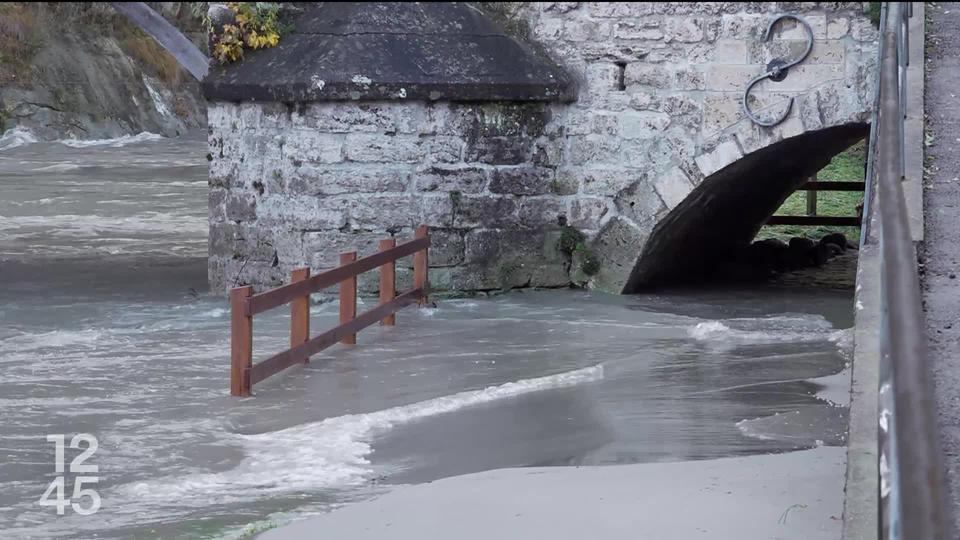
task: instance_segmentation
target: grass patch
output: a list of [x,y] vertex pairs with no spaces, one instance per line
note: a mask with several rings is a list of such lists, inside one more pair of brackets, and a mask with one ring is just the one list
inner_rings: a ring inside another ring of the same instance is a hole
[[[818,181],[863,181],[865,174],[866,148],[865,140],[860,142],[834,157],[817,175]],[[817,239],[828,233],[840,232],[846,235],[848,239],[854,242],[859,242],[860,229],[856,227],[844,227],[776,225],[778,226],[764,226],[758,234],[756,239],[771,238],[787,239],[796,236]],[[817,197],[817,215],[826,216],[857,216],[857,205],[863,200],[863,192],[837,192],[820,191]],[[774,214],[778,215],[801,216],[806,215],[806,192],[797,191],[788,198]]]
[[138,29],[133,29],[119,41],[121,48],[148,70],[153,72],[167,87],[173,89],[178,87],[183,79],[183,72],[177,60],[171,55],[151,37]]
[[42,44],[37,21],[37,8],[29,3],[13,2],[0,3],[0,84],[16,84],[22,86],[29,85],[33,59]]

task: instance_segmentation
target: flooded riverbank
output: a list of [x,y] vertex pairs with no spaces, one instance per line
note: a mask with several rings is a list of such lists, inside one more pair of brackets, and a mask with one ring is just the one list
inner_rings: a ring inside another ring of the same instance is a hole
[[[258,385],[253,399],[228,397],[229,310],[225,299],[206,294],[206,165],[202,138],[109,142],[77,148],[57,143],[33,143],[0,152],[0,181],[7,196],[0,204],[0,363],[6,372],[0,386],[0,527],[7,537],[233,537],[389,490],[394,486],[503,467],[557,465],[598,465],[711,459],[844,444],[845,409],[815,395],[823,388],[811,380],[843,371],[853,313],[849,293],[779,288],[681,292],[661,295],[613,296],[582,291],[521,291],[483,299],[439,300],[437,308],[401,311],[396,328],[372,328],[360,334],[357,348],[334,347],[306,365]],[[36,504],[54,475],[54,451],[47,434],[94,434],[101,446],[89,461],[98,465],[101,507],[97,514],[57,516],[54,509]],[[255,351],[261,359],[287,344],[287,318],[278,313],[257,320]],[[312,306],[313,328],[329,327],[337,317],[335,303]]]

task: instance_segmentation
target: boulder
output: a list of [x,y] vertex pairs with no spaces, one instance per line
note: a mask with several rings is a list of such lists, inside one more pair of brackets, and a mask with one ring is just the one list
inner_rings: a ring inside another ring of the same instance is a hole
[[820,244],[830,244],[838,246],[843,252],[847,249],[848,243],[847,239],[844,234],[840,233],[833,233],[823,236],[819,241]]

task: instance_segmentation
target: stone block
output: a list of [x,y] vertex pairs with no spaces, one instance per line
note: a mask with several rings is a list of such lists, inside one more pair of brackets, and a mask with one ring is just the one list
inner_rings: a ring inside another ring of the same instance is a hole
[[674,81],[672,87],[677,90],[690,91],[706,90],[706,80],[701,66],[687,65],[672,68]]
[[309,230],[339,229],[347,224],[347,215],[346,210],[340,202],[326,198],[321,198],[308,196],[290,197],[269,196],[260,200],[257,209],[259,225],[268,226],[277,226],[294,229]]
[[226,212],[225,203],[227,196],[227,190],[219,188],[211,188],[208,193],[208,219],[211,224],[221,222],[226,219]]
[[738,40],[748,40],[753,41],[758,40],[762,37],[766,27],[765,16],[758,14],[736,13],[738,14],[724,14],[721,18],[721,36],[727,38]]
[[587,66],[586,73],[586,88],[588,93],[592,96],[602,96],[611,92],[616,91],[620,80],[620,67],[612,63],[600,62],[596,62]]
[[[777,58],[793,58],[802,55],[807,45],[805,40],[776,40],[768,42],[752,42],[748,48],[748,62],[765,65]],[[844,43],[838,40],[816,40],[808,56],[801,65],[822,64],[835,64],[842,63],[844,59]]]
[[621,216],[615,216],[609,220],[599,232],[591,244],[592,249],[600,264],[599,272],[592,278],[593,287],[608,292],[618,294],[622,292],[636,261],[640,246],[644,245],[649,234],[647,230],[642,229]]
[[599,198],[579,198],[570,202],[569,224],[579,229],[598,229],[610,212],[610,206],[607,199]]
[[835,17],[827,23],[827,31],[826,35],[827,39],[840,39],[848,35],[850,28],[850,22],[848,18],[844,17]]
[[238,225],[233,223],[226,222],[224,223],[211,223],[209,227],[208,236],[208,251],[211,256],[219,256],[227,258],[232,257],[238,247],[236,237],[237,235]]
[[703,132],[706,134],[714,134],[728,128],[744,117],[740,96],[733,93],[708,93],[705,97],[704,103],[703,126]]
[[409,194],[391,194],[389,195],[372,195],[361,198],[352,198],[339,201],[340,205],[346,205],[351,227],[357,229],[381,230],[396,229],[406,227],[412,229],[419,225],[421,210],[418,199]]
[[619,39],[630,40],[643,40],[654,41],[663,39],[664,35],[664,31],[660,28],[661,24],[659,19],[627,19],[618,21],[614,27],[614,37]]
[[842,79],[844,75],[844,68],[842,64],[813,64],[809,65],[801,64],[790,69],[786,78],[781,82],[765,81],[754,88],[760,92],[806,92],[827,82]]
[[489,189],[490,193],[522,195],[541,195],[549,192],[554,173],[549,169],[523,166],[515,168],[498,168],[491,171]]
[[732,65],[743,64],[747,62],[747,45],[745,41],[736,39],[719,39],[709,48],[713,51],[709,58],[705,59],[708,62]]
[[643,139],[657,136],[669,126],[671,121],[668,114],[660,112],[648,112],[635,112],[625,113],[617,117],[619,128],[619,135],[626,139],[642,138]]
[[482,163],[492,165],[514,165],[526,162],[529,158],[533,144],[533,139],[522,136],[516,137],[486,137],[467,142],[464,161],[470,163]]
[[303,166],[293,171],[287,183],[289,192],[295,195],[307,195],[318,196],[357,193],[402,192],[409,183],[410,175],[406,168],[383,166],[355,166],[344,167],[327,167]]
[[489,227],[493,228],[514,227],[518,225],[517,211],[517,204],[513,198],[484,196],[463,196],[454,206],[454,216],[453,223],[458,228]]
[[591,167],[577,170],[581,180],[581,190],[583,194],[590,195],[612,197],[642,178],[642,173],[621,168],[595,168]]
[[556,171],[554,179],[550,187],[551,193],[562,196],[567,195],[574,195],[580,190],[580,168],[561,168]]
[[484,189],[487,177],[484,169],[473,167],[448,167],[435,165],[422,169],[416,173],[416,189],[421,192],[438,191],[469,193],[478,193]]
[[724,65],[716,64],[707,66],[706,73],[706,90],[714,92],[740,92],[742,93],[749,81],[761,73],[763,68],[759,65]]
[[416,103],[353,103],[327,102],[308,104],[302,115],[294,123],[320,132],[333,133],[380,133],[385,134],[408,133],[417,133],[421,126],[427,122],[428,114],[424,104]]
[[623,2],[592,2],[588,4],[589,6],[589,12],[593,17],[602,18],[636,17],[651,14],[654,9],[653,5],[645,3]]
[[343,138],[339,135],[318,132],[307,129],[295,129],[286,139],[286,143],[284,147],[284,157],[308,163],[319,163],[324,164],[337,163],[343,161],[342,149],[343,145]]
[[690,193],[694,188],[693,184],[682,170],[678,167],[673,167],[664,173],[655,175],[653,182],[656,190],[660,197],[666,205],[671,210],[681,203]]
[[608,38],[610,34],[611,26],[609,23],[582,19],[568,19],[563,22],[562,33],[563,39],[572,42],[601,41]]
[[711,151],[700,155],[695,158],[696,163],[699,168],[705,177],[708,176],[741,158],[743,154],[735,142],[731,140],[728,140],[723,142]]
[[495,137],[517,137],[521,136],[538,137],[544,133],[544,129],[550,118],[550,110],[545,105],[538,103],[524,103],[494,102],[480,105],[476,107],[476,121],[474,133],[466,125],[461,131],[480,138]]
[[560,166],[563,162],[563,140],[561,136],[555,139],[549,138],[541,138],[534,144],[531,162],[534,166],[554,168]]
[[464,261],[469,264],[486,263],[491,263],[500,257],[500,233],[498,230],[484,229],[476,229],[467,232],[464,237],[465,247],[465,257]]
[[535,229],[542,229],[545,227],[553,227],[557,226],[560,216],[566,215],[565,204],[556,198],[552,197],[545,198],[541,197],[532,198],[526,197],[519,200],[517,212],[518,216],[519,224],[524,227]]
[[[778,22],[772,33],[772,39],[778,39],[804,40],[807,38],[805,29],[795,20],[787,20]],[[814,39],[826,39],[827,35],[827,23],[825,14],[807,13],[802,16],[810,26],[813,33]]]
[[252,195],[231,193],[227,195],[225,202],[225,216],[227,220],[238,222],[255,221],[257,218],[257,205],[256,198]]
[[665,214],[667,209],[659,195],[651,184],[644,179],[633,183],[617,195],[614,201],[616,207],[620,215],[628,218],[635,223],[657,223]]
[[437,163],[443,163],[450,164],[460,162],[462,159],[465,142],[458,137],[446,136],[437,136],[432,138],[427,142],[426,158],[430,161]]
[[456,192],[448,192],[450,193],[425,194],[421,196],[419,201],[420,217],[420,223],[428,226],[432,228],[449,228],[454,226],[454,220],[456,216],[456,211],[462,201],[462,195]]
[[431,241],[429,263],[431,268],[435,267],[454,266],[464,263],[465,251],[464,233],[462,231],[449,229],[433,229],[429,231]]
[[704,40],[704,23],[703,19],[692,17],[666,17],[664,20],[663,31],[664,41],[668,43],[674,42],[681,43],[694,43]]
[[[356,251],[359,258],[371,255],[378,251],[380,240],[392,237],[384,230],[374,232],[356,231],[328,231],[303,233],[302,246],[303,253],[312,268],[321,269],[330,269],[339,266],[339,258],[341,253],[352,251]],[[405,229],[396,235],[399,244],[412,235],[411,229]]]
[[[624,82],[628,87],[637,86],[660,89],[667,89],[671,87],[674,79],[670,70],[663,66],[634,62],[626,66],[624,76]],[[631,87],[631,92],[634,91]]]
[[568,154],[570,163],[580,165],[587,163],[615,163],[620,161],[620,140],[615,137],[607,137],[596,135],[578,136],[568,137],[569,150]]
[[415,163],[423,160],[425,153],[423,141],[415,137],[398,135],[394,136],[374,134],[351,134],[346,136],[343,148],[345,157],[348,161],[359,162],[386,163]]

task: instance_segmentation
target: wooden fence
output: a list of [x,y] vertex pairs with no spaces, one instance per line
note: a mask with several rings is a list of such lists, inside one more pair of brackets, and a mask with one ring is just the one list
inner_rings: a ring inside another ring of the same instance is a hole
[[[428,250],[430,241],[427,226],[421,226],[416,230],[414,239],[398,246],[393,238],[381,240],[378,252],[358,260],[356,251],[341,253],[339,267],[311,277],[309,267],[293,270],[289,284],[253,295],[251,286],[235,287],[230,292],[231,314],[231,394],[235,396],[250,396],[253,385],[293,365],[308,362],[309,357],[337,343],[355,344],[357,332],[379,321],[384,325],[395,325],[395,313],[404,307],[413,303],[425,304],[428,293]],[[289,303],[291,305],[290,348],[258,363],[253,363],[252,339],[253,335],[253,316]],[[310,338],[309,295],[339,283],[339,325],[315,337]],[[379,267],[380,277],[380,301],[378,307],[356,316],[357,275]],[[413,254],[414,272],[414,289],[397,296],[395,274],[396,260]]]
[[817,192],[822,191],[856,191],[863,192],[865,188],[865,182],[840,181],[818,181],[816,175],[802,185],[798,190],[806,191],[807,203],[807,211],[805,216],[795,216],[775,215],[770,217],[766,224],[772,225],[833,226],[861,226],[861,216],[823,216],[817,215]]

